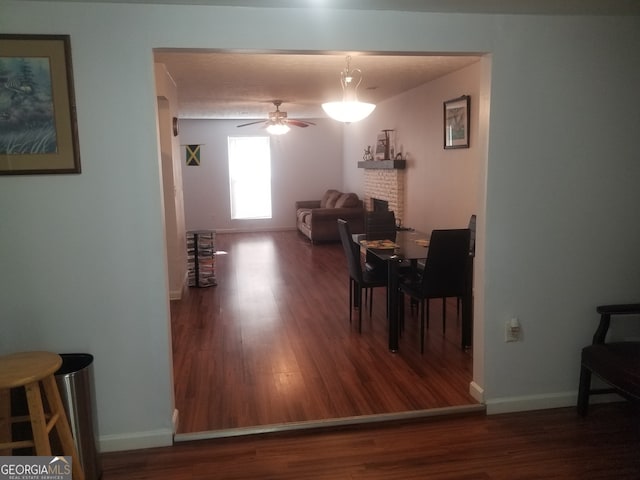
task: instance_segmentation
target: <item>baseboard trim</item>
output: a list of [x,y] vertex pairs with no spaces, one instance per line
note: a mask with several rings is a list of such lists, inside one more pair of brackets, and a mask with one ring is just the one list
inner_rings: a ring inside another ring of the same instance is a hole
[[120,435],[101,435],[99,439],[99,448],[102,453],[158,447],[171,446],[173,443],[173,432],[170,427],[169,429],[161,429],[144,432],[139,432]]
[[169,293],[169,300],[172,301],[179,300],[181,299],[184,292],[185,288],[187,288],[188,282],[188,272],[185,272],[183,280],[179,290],[170,290]]
[[173,414],[172,418],[173,434],[177,433],[179,425],[179,410],[175,408]]
[[478,402],[480,403],[484,403],[484,389],[474,381],[471,381],[469,387],[469,392],[472,397]]
[[561,393],[546,395],[536,395],[513,397],[506,397],[491,399],[486,401],[487,413],[489,415],[506,413],[554,408],[560,408],[575,405],[576,401],[576,393],[572,392]]
[[274,227],[254,228],[229,228],[217,229],[215,230],[216,234],[235,233],[246,233],[269,232],[290,231],[294,231],[298,229],[294,226],[272,226]]
[[197,440],[214,439],[270,433],[327,428],[405,420],[468,413],[483,413],[485,409],[484,405],[475,405],[468,405],[421,410],[386,414],[358,416],[314,421],[295,422],[242,428],[225,429],[201,432],[176,434],[174,438],[176,443]]
[[[516,397],[504,397],[486,401],[486,411],[488,415],[526,411],[539,410],[555,408],[576,407],[577,401],[577,391],[572,391],[553,394],[524,396]],[[590,399],[590,403],[607,403],[621,401],[621,397],[615,394],[609,394],[605,395],[593,395]]]

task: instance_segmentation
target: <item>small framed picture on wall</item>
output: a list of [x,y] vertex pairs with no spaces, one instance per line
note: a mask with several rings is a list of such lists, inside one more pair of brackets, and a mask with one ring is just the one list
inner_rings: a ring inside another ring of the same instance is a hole
[[469,148],[470,109],[470,96],[464,95],[454,99],[448,100],[444,102],[444,149]]

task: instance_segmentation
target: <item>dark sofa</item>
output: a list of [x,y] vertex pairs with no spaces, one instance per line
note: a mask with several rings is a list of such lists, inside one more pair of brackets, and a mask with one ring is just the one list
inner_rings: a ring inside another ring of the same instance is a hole
[[333,189],[326,191],[320,200],[297,201],[295,205],[296,211],[296,223],[297,229],[314,243],[329,242],[335,242],[340,241],[337,220],[341,218],[347,221],[353,233],[360,233],[364,231],[364,220],[365,210],[362,200],[354,193],[344,193]]

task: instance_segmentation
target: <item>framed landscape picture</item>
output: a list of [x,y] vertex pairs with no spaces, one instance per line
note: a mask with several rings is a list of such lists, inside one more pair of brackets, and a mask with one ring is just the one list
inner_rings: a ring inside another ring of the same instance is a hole
[[25,174],[57,174],[80,173],[80,159],[77,133],[76,112],[71,61],[70,40],[69,35],[14,35],[0,34],[0,175]]
[[463,96],[450,100],[444,102],[444,149],[469,148],[470,109],[470,96],[464,94]]

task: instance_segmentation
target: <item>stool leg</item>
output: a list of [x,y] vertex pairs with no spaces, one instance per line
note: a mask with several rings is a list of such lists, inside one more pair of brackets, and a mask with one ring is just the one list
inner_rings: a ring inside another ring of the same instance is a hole
[[31,423],[32,432],[36,455],[41,456],[51,456],[51,449],[47,429],[47,424],[44,412],[40,389],[37,381],[26,384],[25,388]]
[[[11,398],[9,389],[0,389],[0,444],[11,442],[12,438],[11,425]],[[9,448],[7,449],[0,449],[0,456],[11,456],[13,450]]]
[[53,414],[58,414],[59,418],[55,425],[56,430],[62,446],[63,452],[65,456],[72,456],[72,476],[73,480],[84,480],[85,477],[75,445],[68,420],[63,406],[54,376],[50,375],[42,380],[45,391],[52,413]]

